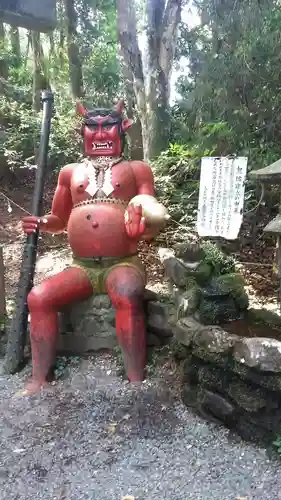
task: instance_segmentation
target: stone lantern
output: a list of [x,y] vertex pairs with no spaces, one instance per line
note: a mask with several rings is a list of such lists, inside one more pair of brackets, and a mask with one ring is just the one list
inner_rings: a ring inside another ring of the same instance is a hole
[[[281,158],[279,160],[268,166],[255,171],[249,172],[249,178],[253,180],[262,184],[263,186],[268,185],[276,185],[281,187]],[[264,229],[264,233],[275,236],[277,240],[277,253],[278,275],[281,284],[281,202],[279,208],[279,213],[273,220],[268,223]]]

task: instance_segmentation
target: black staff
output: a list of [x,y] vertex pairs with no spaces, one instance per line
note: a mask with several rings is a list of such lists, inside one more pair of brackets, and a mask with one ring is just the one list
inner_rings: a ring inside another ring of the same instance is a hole
[[[27,296],[33,285],[37,251],[38,238],[39,230],[27,236],[23,254],[22,263],[17,296],[15,313],[9,330],[6,354],[3,369],[9,373],[14,373],[20,369],[23,363],[24,354],[24,350],[26,343],[26,339],[28,319],[28,315]],[[38,161],[33,198],[32,211],[32,215],[41,216],[43,197],[45,179],[47,167],[48,151],[50,131],[53,100],[53,94],[48,91],[42,91],[43,113]]]

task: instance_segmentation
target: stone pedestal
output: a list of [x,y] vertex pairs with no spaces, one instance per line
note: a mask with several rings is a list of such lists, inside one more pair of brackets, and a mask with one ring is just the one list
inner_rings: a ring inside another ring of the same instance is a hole
[[[87,300],[73,305],[60,313],[60,337],[58,349],[59,353],[64,354],[86,355],[92,352],[105,349],[110,350],[114,349],[118,343],[115,330],[115,310],[112,306],[108,295],[95,295]],[[147,341],[149,346],[160,346],[165,344],[173,334],[172,330],[173,314],[173,308],[172,304],[160,302],[156,294],[146,289],[144,300],[144,304],[147,320]]]
[[60,314],[60,328],[61,334],[58,349],[59,352],[75,354],[85,354],[103,349],[112,349],[117,345],[117,341],[115,331],[115,312],[111,305],[110,298],[106,295],[98,295],[92,297],[85,301],[77,303],[66,309]]

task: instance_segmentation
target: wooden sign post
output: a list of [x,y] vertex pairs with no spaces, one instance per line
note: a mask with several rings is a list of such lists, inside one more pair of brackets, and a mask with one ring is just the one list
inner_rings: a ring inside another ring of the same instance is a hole
[[243,213],[245,182],[247,171],[247,157],[237,157],[233,158],[225,157],[218,158],[214,157],[204,157],[201,163],[200,189],[199,196],[197,224],[197,231],[200,237],[220,237],[229,240],[234,240],[238,237],[243,217]]

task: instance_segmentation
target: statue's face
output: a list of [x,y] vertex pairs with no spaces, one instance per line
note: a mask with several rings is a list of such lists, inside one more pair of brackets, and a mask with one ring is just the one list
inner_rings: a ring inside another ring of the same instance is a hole
[[84,141],[84,146],[85,154],[92,157],[103,156],[118,157],[122,155],[124,144],[124,136],[129,127],[132,125],[132,121],[127,119],[122,119],[123,103],[119,103],[113,110],[98,109],[91,111],[86,110],[80,103],[76,106],[78,111],[84,118],[82,128],[82,133]]

